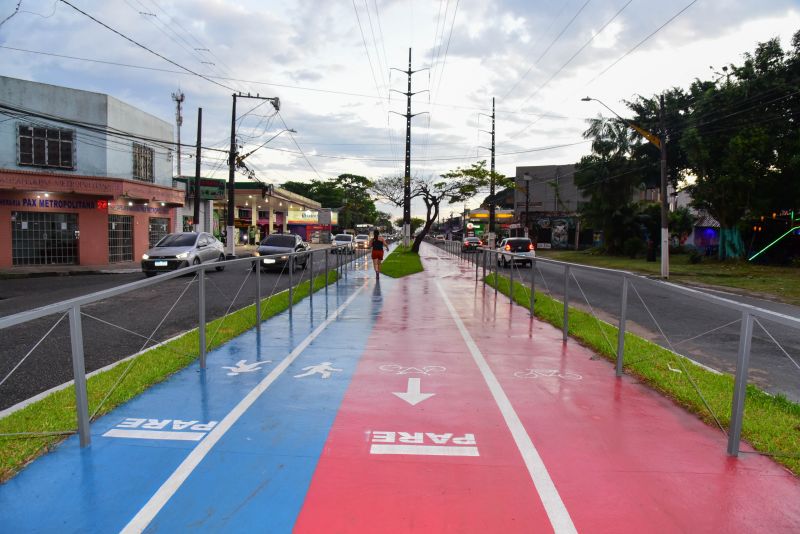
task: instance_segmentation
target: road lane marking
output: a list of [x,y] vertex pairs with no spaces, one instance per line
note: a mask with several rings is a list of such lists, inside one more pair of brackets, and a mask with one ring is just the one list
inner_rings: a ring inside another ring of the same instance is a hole
[[121,531],[126,534],[143,532],[155,517],[182,485],[216,444],[236,422],[289,366],[297,359],[313,340],[317,338],[361,292],[365,286],[363,285],[338,308],[296,347],[254,388],[242,399],[192,451],[153,495],[141,509]]
[[578,533],[568,512],[541,458],[508,398],[484,357],[463,323],[440,283],[436,280],[436,285],[451,315],[487,385],[512,435],[516,445],[521,454],[553,528],[557,534],[566,533]]
[[439,446],[417,445],[400,445],[372,444],[370,450],[370,454],[383,455],[420,455],[443,456],[466,456],[475,457],[479,456],[478,447]]

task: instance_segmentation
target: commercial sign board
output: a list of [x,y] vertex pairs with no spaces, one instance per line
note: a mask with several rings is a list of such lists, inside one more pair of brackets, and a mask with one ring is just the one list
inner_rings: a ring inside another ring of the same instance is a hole
[[288,210],[288,219],[287,224],[318,224],[318,214],[317,210]]
[[[222,200],[226,198],[226,182],[222,180],[206,178],[200,178],[200,197],[202,201],[211,200]],[[195,179],[187,179],[187,186],[186,191],[187,199],[193,199],[195,195]]]

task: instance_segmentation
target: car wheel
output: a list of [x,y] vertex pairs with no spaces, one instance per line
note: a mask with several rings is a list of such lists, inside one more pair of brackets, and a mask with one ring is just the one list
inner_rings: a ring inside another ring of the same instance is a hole
[[199,265],[201,262],[199,258],[197,257],[196,256],[193,260],[192,265]]
[[149,278],[155,276],[156,273],[155,272],[145,271],[144,273],[147,278]]
[[[218,264],[220,262],[224,262],[225,260],[225,256],[221,254],[220,255],[217,260]],[[224,265],[222,265],[216,267],[216,271],[218,271],[219,272],[224,270]]]

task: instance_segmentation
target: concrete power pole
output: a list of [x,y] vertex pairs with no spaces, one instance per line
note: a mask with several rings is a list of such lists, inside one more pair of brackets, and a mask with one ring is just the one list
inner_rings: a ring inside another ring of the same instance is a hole
[[[491,145],[489,149],[491,154],[490,163],[490,169],[491,173],[490,178],[489,213],[488,231],[487,233],[488,241],[487,245],[493,249],[495,245],[496,208],[495,198],[495,189],[496,185],[495,176],[495,136],[496,132],[495,127],[496,123],[495,104],[495,99],[493,96],[492,103],[492,112],[491,117],[492,125],[490,131],[480,130],[491,135]],[[482,113],[478,115],[489,116]],[[488,147],[479,147],[486,149]]]
[[172,93],[172,98],[176,103],[176,114],[177,136],[177,176],[181,177],[181,128],[183,120],[182,113],[182,104],[185,100],[185,96],[180,90],[176,93]]
[[404,172],[404,194],[403,217],[403,242],[404,246],[409,246],[411,234],[411,187],[410,183],[411,165],[410,161],[411,149],[411,118],[422,113],[411,114],[411,96],[426,91],[411,92],[411,80],[413,74],[427,69],[412,70],[411,65],[411,48],[409,48],[408,70],[392,68],[407,74],[407,92],[391,90],[407,96],[407,109],[405,114],[391,112],[406,117],[405,171]]

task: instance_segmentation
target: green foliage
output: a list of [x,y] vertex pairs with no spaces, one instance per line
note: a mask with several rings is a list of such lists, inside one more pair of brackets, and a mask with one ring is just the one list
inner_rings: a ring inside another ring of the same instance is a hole
[[631,258],[636,258],[636,256],[643,252],[645,248],[645,243],[641,238],[637,237],[631,237],[626,239],[623,246],[623,251],[625,255]]
[[378,223],[379,214],[370,195],[371,181],[366,177],[350,174],[343,174],[335,178],[327,180],[312,180],[308,182],[302,182],[290,181],[283,184],[283,188],[319,202],[325,208],[332,208],[339,209],[339,224],[344,228],[350,228],[357,224],[374,224]]

